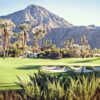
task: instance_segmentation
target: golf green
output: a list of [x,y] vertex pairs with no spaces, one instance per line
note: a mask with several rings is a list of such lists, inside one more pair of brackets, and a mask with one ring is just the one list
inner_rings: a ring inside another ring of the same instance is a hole
[[72,65],[79,66],[92,66],[90,67],[96,66],[100,66],[100,58],[72,58],[60,59],[56,60],[46,59],[34,59],[22,58],[24,59],[20,58],[4,58],[6,59],[0,58],[0,90],[11,89],[19,89],[18,85],[17,87],[15,83],[16,82],[18,82],[18,80],[17,76],[19,76],[25,79],[27,79],[27,75],[32,74],[35,72],[37,72],[41,67],[39,66],[48,65],[61,65],[74,66]]

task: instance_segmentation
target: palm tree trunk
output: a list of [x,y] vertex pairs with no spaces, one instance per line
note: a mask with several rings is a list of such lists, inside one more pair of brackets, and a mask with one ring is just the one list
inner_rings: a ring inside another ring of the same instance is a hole
[[38,39],[36,37],[34,40],[34,47],[38,49],[39,45],[38,47]]
[[42,47],[42,39],[40,39],[40,50]]
[[34,38],[33,48],[33,52],[38,52],[39,47],[38,44],[38,38]]
[[9,54],[9,51],[10,39],[8,38],[7,49],[7,53],[6,51],[7,54],[7,58]]
[[4,53],[4,57],[6,57],[6,49],[7,43],[8,33],[6,28],[4,28],[4,32],[3,39],[3,43]]
[[27,34],[25,30],[24,32],[24,48],[26,46],[27,42]]

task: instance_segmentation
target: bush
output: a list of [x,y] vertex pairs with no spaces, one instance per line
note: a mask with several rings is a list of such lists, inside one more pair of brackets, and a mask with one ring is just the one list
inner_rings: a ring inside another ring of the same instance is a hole
[[21,55],[23,51],[23,50],[15,48],[10,48],[8,52],[8,56],[11,57],[17,57]]
[[61,50],[61,51],[63,58],[70,57],[75,57],[76,58],[81,57],[81,53],[79,49],[74,49],[70,48],[72,49],[65,49]]
[[69,49],[62,49],[61,52],[63,58],[70,57],[72,56],[70,54],[69,51],[70,53]]
[[53,59],[57,59],[62,58],[62,54],[61,54],[59,49],[49,49],[44,52],[45,53],[40,54],[41,56],[40,57]]

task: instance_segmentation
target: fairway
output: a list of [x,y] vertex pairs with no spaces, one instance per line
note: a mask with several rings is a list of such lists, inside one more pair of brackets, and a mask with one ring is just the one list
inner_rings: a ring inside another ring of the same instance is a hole
[[32,74],[35,72],[37,72],[41,67],[39,66],[46,65],[59,65],[74,66],[72,65],[79,66],[92,66],[90,67],[96,66],[100,66],[100,58],[69,58],[56,60],[44,59],[33,59],[23,58],[25,59],[17,58],[4,58],[6,59],[0,58],[0,90],[11,89],[18,89],[20,88],[16,86],[15,83],[16,82],[18,82],[17,76],[20,76],[24,78],[25,80],[27,77],[27,75]]

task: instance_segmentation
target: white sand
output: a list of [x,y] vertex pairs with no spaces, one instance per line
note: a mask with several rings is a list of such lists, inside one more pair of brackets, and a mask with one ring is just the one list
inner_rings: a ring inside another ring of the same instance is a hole
[[45,70],[51,72],[65,72],[73,70],[75,72],[81,73],[82,72],[87,72],[100,71],[100,67],[95,67],[94,70],[90,69],[88,69],[85,67],[72,67],[70,68],[57,66],[48,66],[50,67],[46,66],[41,68],[43,69],[41,70]]
[[71,69],[63,67],[57,66],[50,67],[46,66],[41,68],[43,69],[41,70],[44,70],[52,72],[66,72],[70,70],[71,70]]
[[100,71],[100,67],[94,67],[95,72],[96,71]]
[[85,72],[93,72],[93,70],[87,69],[85,68],[87,67],[72,67],[70,68],[76,72],[80,72],[78,73]]

